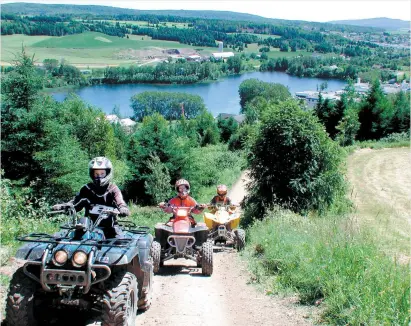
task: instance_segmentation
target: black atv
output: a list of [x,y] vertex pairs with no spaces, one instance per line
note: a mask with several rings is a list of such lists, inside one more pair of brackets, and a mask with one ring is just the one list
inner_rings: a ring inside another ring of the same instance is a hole
[[16,254],[17,260],[25,264],[13,274],[6,303],[6,325],[26,326],[44,324],[51,309],[58,311],[62,308],[97,311],[100,315],[103,326],[135,325],[137,310],[147,310],[151,303],[153,268],[150,251],[153,238],[147,227],[138,227],[131,221],[117,221],[122,232],[120,237],[107,239],[100,225],[110,219],[114,221],[119,212],[116,208],[99,205],[94,206],[89,213],[99,215],[94,224],[89,217],[78,218],[72,204],[65,204],[61,210],[53,213],[64,213],[72,218],[70,222],[61,226],[61,230],[53,235],[32,233],[17,239],[28,243],[19,248]]

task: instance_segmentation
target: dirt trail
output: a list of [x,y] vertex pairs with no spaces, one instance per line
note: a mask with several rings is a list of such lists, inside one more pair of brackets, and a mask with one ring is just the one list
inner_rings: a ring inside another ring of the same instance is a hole
[[[296,304],[294,299],[287,298],[283,299],[267,296],[248,283],[252,277],[247,270],[246,262],[241,259],[234,248],[214,247],[214,271],[211,277],[202,277],[201,268],[197,268],[195,262],[182,259],[166,263],[160,274],[154,277],[152,306],[148,311],[139,314],[135,325],[159,326],[163,325],[172,326],[189,325],[238,326],[261,325],[312,325],[307,318],[308,312]],[[229,194],[234,202],[240,203],[246,194],[245,185],[249,180],[245,172],[232,188]],[[52,320],[49,325],[77,325],[84,324],[73,320],[71,315],[69,320],[64,321]],[[98,326],[101,322],[94,320],[84,323],[89,326]],[[8,275],[12,273],[15,268],[9,266]],[[198,215],[197,220],[202,219]]]
[[[164,325],[173,326],[188,325],[239,326],[262,325],[312,325],[304,316],[308,314],[289,299],[281,299],[267,296],[260,292],[254,287],[247,284],[250,279],[246,264],[234,249],[214,246],[214,271],[212,277],[202,277],[200,268],[195,267],[195,263],[184,259],[164,263],[169,268],[163,268],[161,274],[155,276],[153,290],[154,295],[152,307],[146,312],[138,316],[137,324],[151,326]],[[246,193],[244,184],[249,180],[245,172],[232,188],[229,194],[233,201],[240,203]]]

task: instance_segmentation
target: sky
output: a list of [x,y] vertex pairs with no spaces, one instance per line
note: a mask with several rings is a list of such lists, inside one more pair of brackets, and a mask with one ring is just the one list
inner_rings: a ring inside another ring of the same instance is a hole
[[148,0],[141,1],[137,0],[39,0],[15,0],[17,1],[2,0],[0,3],[21,2],[28,2],[50,4],[80,4],[99,5],[146,10],[170,9],[199,10],[208,10],[229,11],[253,14],[264,17],[292,20],[300,20],[322,22],[334,20],[342,20],[361,19],[383,17],[411,21],[411,0],[396,0],[392,1],[388,0],[347,0],[343,1],[335,0],[264,0],[260,1],[244,0]]

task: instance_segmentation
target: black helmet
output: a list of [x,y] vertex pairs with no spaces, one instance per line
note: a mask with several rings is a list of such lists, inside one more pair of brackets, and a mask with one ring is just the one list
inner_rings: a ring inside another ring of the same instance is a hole
[[[108,185],[111,181],[113,177],[113,167],[111,162],[108,158],[104,157],[97,157],[92,159],[89,163],[89,173],[90,177],[97,186],[104,186]],[[94,175],[94,170],[105,170],[107,175],[103,178],[95,178]]]

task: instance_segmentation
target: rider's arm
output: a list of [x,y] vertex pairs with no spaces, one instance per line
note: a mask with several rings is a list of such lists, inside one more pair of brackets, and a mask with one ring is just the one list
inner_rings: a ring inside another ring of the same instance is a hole
[[121,215],[124,216],[129,216],[130,214],[128,207],[123,198],[123,196],[120,190],[117,186],[113,186],[113,190],[114,200],[115,204],[119,210]]
[[192,203],[189,205],[195,208],[192,209],[192,213],[197,214],[201,214],[204,208],[204,206],[202,205],[200,205],[192,198],[191,197]]

